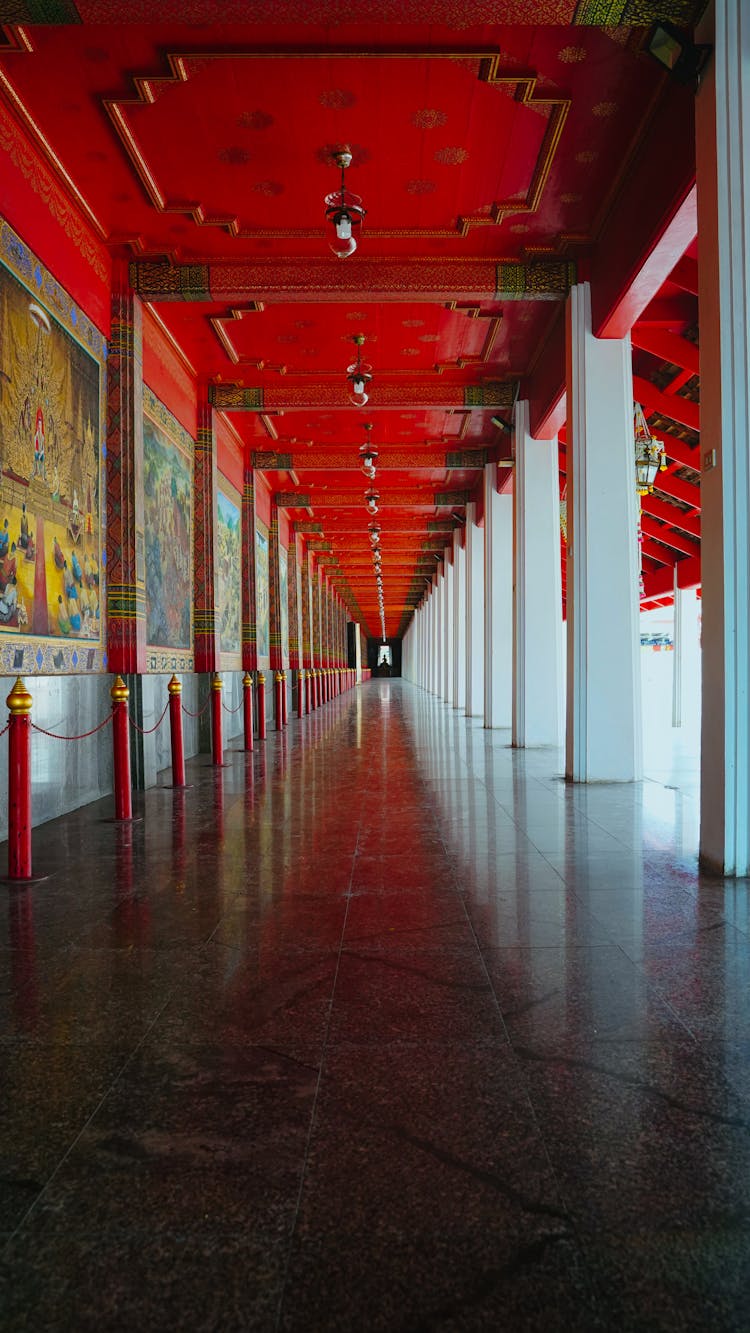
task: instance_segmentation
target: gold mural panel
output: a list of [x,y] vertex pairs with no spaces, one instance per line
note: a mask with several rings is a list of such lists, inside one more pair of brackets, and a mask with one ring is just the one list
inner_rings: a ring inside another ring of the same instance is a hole
[[0,672],[35,674],[92,672],[106,669],[102,464],[105,411],[104,393],[106,346],[101,334],[6,223],[0,220]]

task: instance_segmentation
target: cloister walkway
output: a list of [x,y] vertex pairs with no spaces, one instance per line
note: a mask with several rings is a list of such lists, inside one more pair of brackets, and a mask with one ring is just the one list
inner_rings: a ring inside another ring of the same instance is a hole
[[157,788],[137,796],[140,821],[122,828],[107,821],[112,802],[100,802],[35,831],[36,868],[51,877],[38,887],[6,893],[0,1040],[0,1327],[15,1330],[308,1330],[746,1329],[750,1238],[750,925],[746,884],[698,879],[695,799],[659,785],[572,787],[563,783],[556,751],[513,752],[503,732],[487,732],[399,679],[362,685],[216,770],[205,756],[189,765],[189,790]]

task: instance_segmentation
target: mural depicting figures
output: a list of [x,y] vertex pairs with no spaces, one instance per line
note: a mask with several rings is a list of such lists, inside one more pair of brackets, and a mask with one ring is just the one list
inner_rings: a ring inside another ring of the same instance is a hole
[[[104,340],[4,222],[0,227],[0,654],[3,666],[28,671],[102,669],[103,619],[102,526],[100,516],[101,440]],[[85,653],[73,646],[77,640],[90,645]],[[4,636],[16,642],[3,645]]]
[[289,628],[288,585],[288,551],[280,546],[279,554],[280,604],[280,625],[282,660],[287,661],[289,654]]
[[217,491],[217,552],[218,596],[217,619],[222,657],[232,655],[238,658],[237,663],[226,663],[227,666],[240,665],[241,643],[241,501],[237,492],[227,493],[219,487]]
[[147,647],[171,651],[170,662],[187,667],[192,665],[192,530],[193,474],[192,440],[149,390],[144,388],[144,504],[146,579]]
[[256,642],[258,658],[263,659],[269,656],[269,542],[268,529],[258,520],[256,524],[256,589],[257,605]]

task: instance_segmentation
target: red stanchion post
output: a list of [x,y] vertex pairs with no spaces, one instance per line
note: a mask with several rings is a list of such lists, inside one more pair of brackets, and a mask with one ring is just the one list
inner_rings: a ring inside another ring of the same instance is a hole
[[253,730],[253,708],[252,689],[253,683],[250,675],[245,673],[242,680],[243,690],[244,745],[245,751],[253,751],[254,747]]
[[283,705],[282,701],[283,679],[283,674],[278,670],[274,675],[274,708],[275,724],[276,730],[282,730],[283,726]]
[[212,744],[212,763],[219,766],[223,764],[222,704],[223,681],[219,673],[213,673],[211,680],[211,722]]
[[119,674],[115,679],[110,692],[113,708],[113,745],[115,821],[132,819],[132,803],[129,720],[128,710],[129,690]]
[[185,768],[183,734],[181,697],[182,687],[181,682],[174,673],[168,684],[172,765],[173,787],[185,787]]
[[312,669],[306,669],[304,673],[305,677],[304,685],[305,691],[305,710],[308,715],[312,712],[313,704],[313,692]]
[[257,678],[257,703],[258,725],[258,734],[260,740],[265,740],[267,732],[266,722],[265,691],[266,678],[263,672],[259,670]]
[[8,878],[12,880],[26,880],[32,878],[31,825],[31,766],[30,759],[32,698],[22,679],[18,677],[7,699],[9,714],[9,743]]
[[298,718],[304,717],[305,713],[306,677],[306,672],[303,668],[298,673]]
[[288,701],[287,678],[286,672],[282,670],[281,674],[282,678],[282,692],[281,696],[282,702],[282,721],[285,728],[288,724]]

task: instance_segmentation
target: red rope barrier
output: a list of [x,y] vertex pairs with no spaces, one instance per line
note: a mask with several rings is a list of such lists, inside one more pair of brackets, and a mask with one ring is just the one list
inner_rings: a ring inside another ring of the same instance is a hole
[[10,721],[0,732],[0,738],[8,732],[10,725]]
[[134,719],[129,715],[129,720],[132,726],[142,735],[149,735],[156,731],[163,721],[169,707],[169,698],[168,698],[161,716],[153,727],[146,729],[140,727]]
[[45,729],[32,722],[31,726],[33,730],[37,731],[51,738],[66,741],[78,741],[89,737],[95,734],[112,721],[114,713],[110,713],[103,721],[91,730],[79,735],[69,736],[61,735]]
[[182,706],[182,711],[188,716],[192,718],[199,718],[205,713],[210,703],[210,697],[209,697],[203,707],[197,712],[192,712],[186,708],[184,704]]
[[222,706],[225,711],[230,714],[234,714],[240,711],[240,710],[244,705],[244,700],[241,700],[237,707],[233,708],[229,708],[222,700]]

